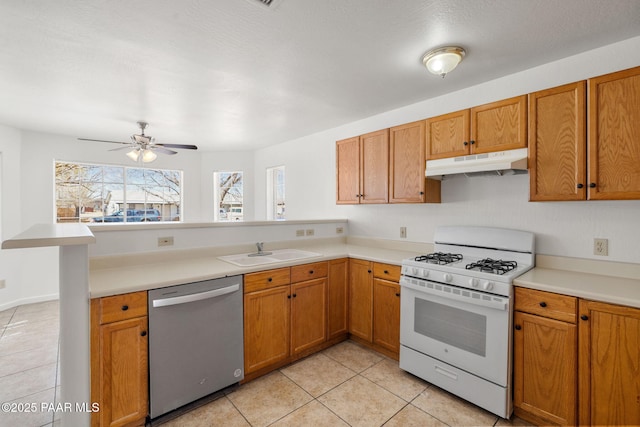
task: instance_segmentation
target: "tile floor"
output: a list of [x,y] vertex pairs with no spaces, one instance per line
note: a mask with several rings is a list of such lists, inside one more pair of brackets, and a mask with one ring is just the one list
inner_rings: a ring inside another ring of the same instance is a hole
[[[221,426],[459,426],[530,426],[520,419],[504,420],[458,398],[399,369],[396,362],[351,341],[346,341],[251,382],[224,392],[218,399],[196,408],[176,418],[162,417],[162,427]],[[58,355],[58,301],[26,305],[0,312],[0,402],[47,403],[54,403],[59,392]],[[12,413],[0,412],[0,426],[58,426],[56,413],[39,410],[32,413]]]

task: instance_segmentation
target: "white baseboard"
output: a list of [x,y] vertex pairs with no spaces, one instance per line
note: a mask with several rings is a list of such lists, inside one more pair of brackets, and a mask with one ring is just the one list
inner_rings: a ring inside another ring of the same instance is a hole
[[48,301],[55,300],[59,299],[59,293],[44,295],[25,298],[20,299],[16,300],[0,305],[0,311],[4,311],[22,305],[36,303]]

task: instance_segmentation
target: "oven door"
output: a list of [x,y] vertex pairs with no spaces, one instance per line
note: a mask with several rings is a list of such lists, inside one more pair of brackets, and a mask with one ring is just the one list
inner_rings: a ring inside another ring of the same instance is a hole
[[510,334],[511,302],[509,298],[427,281],[402,277],[401,282],[403,286],[401,297],[401,344],[419,352],[423,353],[504,387],[510,382]]

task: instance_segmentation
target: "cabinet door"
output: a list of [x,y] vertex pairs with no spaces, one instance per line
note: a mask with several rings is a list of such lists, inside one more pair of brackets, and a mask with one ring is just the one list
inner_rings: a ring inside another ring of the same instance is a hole
[[292,315],[291,344],[292,354],[296,354],[324,342],[327,336],[326,323],[326,298],[327,278],[321,278],[291,285],[291,317]]
[[579,425],[640,425],[640,310],[638,309],[590,301],[580,300],[579,307],[579,347]]
[[421,203],[425,201],[425,121],[421,121],[390,128],[390,194],[389,201],[393,203]]
[[468,109],[426,119],[426,148],[427,152],[426,156],[428,160],[461,156],[465,155],[469,153],[469,138],[470,127],[469,123],[470,113]]
[[373,342],[389,350],[394,353],[399,353],[400,319],[400,285],[395,282],[374,278],[373,283],[373,290],[374,294],[373,299],[374,304],[373,315]]
[[361,191],[360,184],[360,146],[358,137],[352,138],[336,142],[336,187],[336,204],[358,204],[360,200],[360,196]]
[[333,260],[329,261],[328,285],[327,296],[327,329],[328,339],[330,339],[348,332],[348,282],[349,278],[348,259]]
[[290,289],[288,285],[265,290],[248,293],[244,295],[244,345],[245,373],[250,373],[262,368],[286,359],[289,355],[290,337]]
[[373,296],[372,283],[373,279],[372,270],[372,263],[367,261],[351,259],[349,268],[350,272],[349,289],[349,332],[353,335],[371,343],[372,341],[372,314]]
[[140,420],[144,420],[148,413],[148,353],[147,316],[106,324],[100,327],[101,361],[100,369],[101,401],[99,414],[101,426],[123,426]]
[[514,406],[547,422],[563,425],[575,425],[577,410],[577,327],[572,324],[515,311],[514,356]]
[[471,108],[471,154],[486,153],[527,147],[527,95],[503,100]]
[[360,170],[361,176],[361,192],[360,203],[388,203],[389,167],[389,134],[388,129],[379,131],[360,136],[361,154],[361,166]]
[[588,188],[588,199],[640,199],[640,67],[603,76],[589,80],[589,128],[588,141],[589,147]]
[[586,181],[586,83],[583,81],[529,94],[529,149],[530,201],[585,200],[587,188]]

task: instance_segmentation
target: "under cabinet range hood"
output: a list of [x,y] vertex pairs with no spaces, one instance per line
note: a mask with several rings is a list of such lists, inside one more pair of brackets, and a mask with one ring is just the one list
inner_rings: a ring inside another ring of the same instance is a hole
[[516,149],[496,152],[470,155],[451,158],[432,160],[426,161],[426,177],[437,179],[445,175],[461,174],[472,175],[480,174],[484,175],[493,173],[497,175],[519,173],[526,173],[527,167],[527,158],[528,152],[527,148]]

